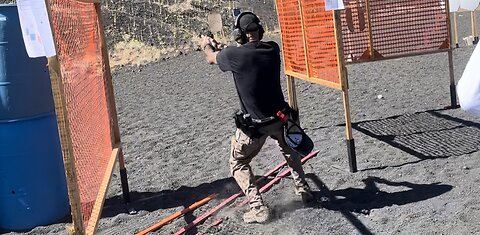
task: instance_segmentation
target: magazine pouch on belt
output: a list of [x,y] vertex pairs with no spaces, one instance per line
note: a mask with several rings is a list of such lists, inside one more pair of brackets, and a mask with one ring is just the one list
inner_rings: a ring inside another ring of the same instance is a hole
[[259,134],[255,125],[254,124],[250,114],[245,114],[241,111],[237,111],[236,113],[235,111],[234,118],[236,127],[243,131],[245,134],[252,138],[258,136]]

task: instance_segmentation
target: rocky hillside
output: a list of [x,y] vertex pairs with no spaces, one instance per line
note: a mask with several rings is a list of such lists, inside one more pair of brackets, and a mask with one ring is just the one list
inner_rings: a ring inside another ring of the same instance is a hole
[[[216,36],[223,36],[224,42],[230,39],[230,34],[234,24],[233,9],[239,9],[243,11],[254,11],[260,18],[267,31],[278,29],[278,24],[274,0],[169,0],[102,0],[102,11],[105,24],[105,30],[112,58],[111,65],[132,64],[143,64],[173,55],[190,51],[198,48],[199,35],[209,30],[208,15],[213,14],[220,14],[223,32],[219,32]],[[14,0],[0,0],[0,4],[16,3]]]
[[112,45],[125,39],[126,37],[135,39],[148,45],[165,47],[181,47],[185,44],[190,43],[191,39],[195,37],[209,29],[208,20],[208,15],[212,13],[220,13],[223,24],[224,35],[228,36],[233,26],[233,9],[238,8],[243,11],[252,11],[258,14],[268,31],[277,27],[277,22],[275,10],[274,0],[240,0],[232,1],[210,0],[108,0],[103,2],[103,11],[106,23],[106,31]]

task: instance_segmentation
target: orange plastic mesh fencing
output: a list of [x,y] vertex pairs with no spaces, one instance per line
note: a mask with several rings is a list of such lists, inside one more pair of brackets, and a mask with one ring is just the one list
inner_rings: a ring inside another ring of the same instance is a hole
[[[342,34],[344,47],[345,61],[350,62],[369,61],[367,60],[376,59],[426,53],[431,52],[442,51],[449,48],[450,43],[446,4],[445,0],[424,0],[420,1],[416,0],[345,0],[345,9],[342,13]],[[370,40],[373,51],[370,53]],[[371,39],[369,33],[370,29],[369,24],[371,25]]]
[[72,141],[74,158],[79,189],[83,222],[86,227],[90,218],[94,204],[107,168],[108,163],[112,153],[112,147],[109,115],[105,90],[105,80],[102,68],[102,61],[101,40],[96,9],[94,4],[63,0],[50,0],[52,28],[54,32],[61,72],[71,137]]
[[282,36],[282,44],[285,68],[286,74],[312,82],[341,89],[338,69],[337,54],[335,32],[333,15],[333,11],[325,11],[325,0],[277,0],[277,10]]
[[302,17],[298,0],[277,0],[277,9],[282,36],[282,44],[285,69],[286,73],[291,72],[306,74],[307,71],[305,58],[305,49],[303,39]]

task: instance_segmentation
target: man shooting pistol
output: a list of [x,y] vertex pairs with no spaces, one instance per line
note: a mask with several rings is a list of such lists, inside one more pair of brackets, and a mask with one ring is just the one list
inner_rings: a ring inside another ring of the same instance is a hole
[[305,178],[305,174],[301,163],[300,154],[287,145],[284,135],[284,124],[277,116],[278,111],[286,112],[290,109],[283,96],[280,81],[280,49],[278,44],[272,41],[262,42],[264,30],[258,17],[250,12],[242,12],[235,20],[234,39],[238,43],[238,47],[227,47],[220,51],[213,37],[203,36],[202,45],[208,64],[217,64],[223,72],[228,71],[232,72],[242,111],[235,114],[236,131],[231,142],[231,153],[229,162],[231,173],[249,201],[250,211],[244,214],[243,218],[246,223],[262,223],[267,221],[269,217],[269,212],[255,183],[255,177],[249,164],[259,152],[268,137],[275,139],[291,170],[295,188],[295,192],[305,200],[311,199],[313,197]]

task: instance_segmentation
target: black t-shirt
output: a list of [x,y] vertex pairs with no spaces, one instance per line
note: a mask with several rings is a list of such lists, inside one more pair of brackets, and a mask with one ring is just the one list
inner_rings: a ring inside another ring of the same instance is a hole
[[245,107],[241,106],[243,111],[258,119],[275,116],[277,112],[286,106],[280,83],[280,49],[277,43],[271,41],[267,42],[255,42],[247,43],[238,47],[228,47],[219,52],[216,58],[220,69],[223,71],[232,71],[237,90]]

